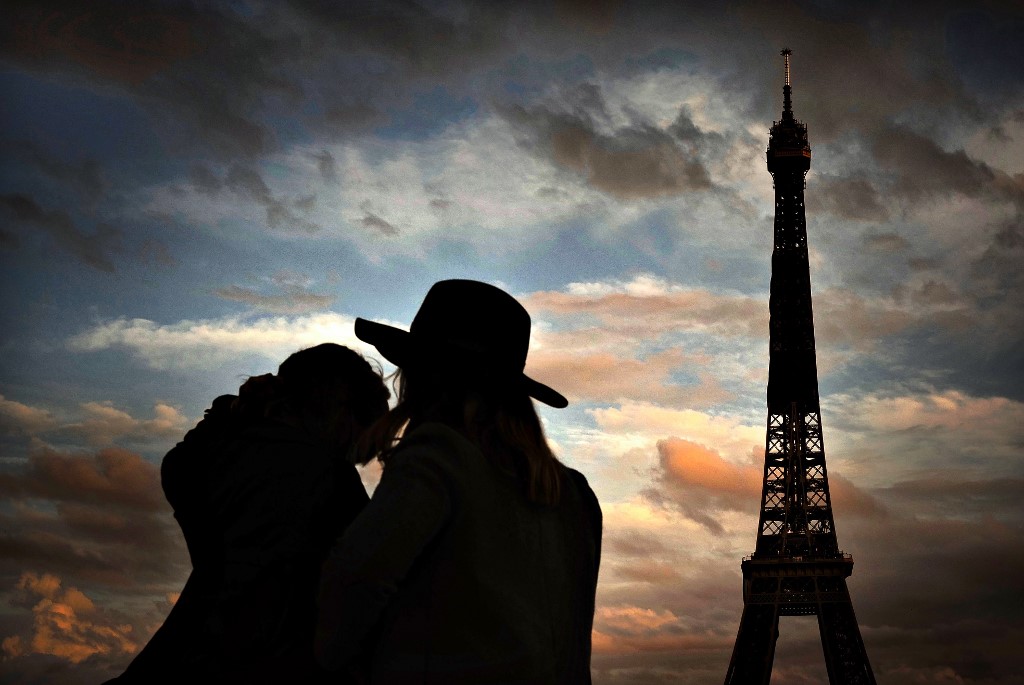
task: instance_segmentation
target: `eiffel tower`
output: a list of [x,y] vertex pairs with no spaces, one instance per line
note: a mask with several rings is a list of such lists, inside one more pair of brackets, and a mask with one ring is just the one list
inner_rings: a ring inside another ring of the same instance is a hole
[[782,51],[785,67],[784,103],[781,121],[772,123],[767,151],[767,166],[775,187],[775,214],[770,293],[770,357],[767,396],[768,409],[764,474],[756,547],[752,556],[741,561],[744,607],[725,685],[768,685],[772,671],[780,616],[817,615],[830,685],[875,685],[845,580],[852,574],[853,558],[838,548],[829,491],[820,416],[804,204],[804,179],[812,161],[806,125],[795,119],[792,111],[789,48]]

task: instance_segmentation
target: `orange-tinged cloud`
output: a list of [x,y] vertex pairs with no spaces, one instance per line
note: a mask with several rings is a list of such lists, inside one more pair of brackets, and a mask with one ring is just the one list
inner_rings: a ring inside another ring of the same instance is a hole
[[641,652],[718,648],[726,642],[726,638],[701,630],[688,629],[677,615],[667,609],[658,610],[634,606],[616,606],[612,607],[598,607],[595,613],[592,647],[596,654],[627,654]]
[[53,428],[57,424],[56,420],[49,411],[30,406],[4,397],[0,394],[0,432],[13,435],[18,434],[32,435]]
[[1005,435],[1024,435],[1021,428],[1024,424],[1024,403],[1003,397],[973,397],[955,390],[889,397],[869,395],[858,398],[841,396],[836,399],[852,410],[847,413],[846,423],[855,423],[856,428],[875,431],[901,431],[913,428],[956,430],[965,428],[1001,431]]
[[34,617],[31,636],[18,635],[5,637],[1,642],[5,656],[12,657],[33,653],[55,656],[77,664],[96,654],[134,653],[139,645],[131,638],[132,626],[111,623],[84,593],[73,587],[62,589],[60,580],[56,575],[24,572],[16,588],[30,597],[38,598],[32,609]]
[[686,440],[674,438],[658,442],[659,470],[658,485],[646,493],[651,500],[676,507],[685,516],[698,523],[717,536],[723,536],[726,531],[720,520],[720,513],[730,510],[739,511],[756,510],[760,496],[761,469],[753,464],[741,466],[723,460],[719,454],[699,444]]
[[540,318],[545,315],[589,318],[603,327],[627,328],[651,338],[669,332],[691,330],[707,331],[726,336],[757,336],[766,334],[768,313],[766,303],[761,299],[736,294],[718,294],[704,290],[678,287],[658,279],[642,276],[627,284],[571,284],[569,292],[539,291],[521,299],[528,310]]
[[673,652],[685,650],[723,649],[728,646],[732,638],[709,634],[695,634],[689,633],[677,634],[663,633],[647,636],[621,635],[610,635],[594,629],[592,633],[592,648],[594,653],[603,655],[654,652]]
[[[688,355],[674,348],[650,355],[642,359],[621,356],[607,351],[600,351],[587,354],[569,344],[560,349],[542,348],[531,354],[528,371],[532,376],[558,389],[572,400],[611,401],[626,399],[685,404],[689,406],[708,406],[728,399],[729,395],[714,378],[702,370],[700,358]],[[674,371],[696,367],[698,383],[693,385],[681,385],[672,381],[670,374]]]
[[24,646],[20,636],[10,636],[3,639],[0,643],[0,652],[7,658],[19,657],[25,654]]
[[654,441],[654,436],[672,436],[703,445],[714,445],[717,451],[728,456],[731,461],[742,463],[748,460],[753,451],[764,447],[764,425],[751,426],[741,423],[738,418],[711,414],[690,409],[675,409],[647,403],[624,403],[619,406],[596,409],[590,412],[599,428],[610,436],[641,436],[645,445]]
[[[91,597],[94,582],[137,591],[147,586],[162,590],[180,587],[188,560],[180,533],[162,493],[158,466],[133,452],[111,447],[95,453],[64,453],[49,449],[33,452],[20,468],[0,474],[0,498],[9,503],[1,527],[5,528],[2,571],[11,587],[25,569],[43,568],[84,590]],[[38,592],[43,593],[43,576],[36,582]]]
[[[699,523],[718,536],[726,531],[719,520],[723,511],[755,511],[759,508],[763,481],[763,464],[753,461],[746,464],[738,464],[725,460],[716,452],[694,442],[674,438],[658,442],[659,468],[658,486],[647,493],[652,500],[674,505],[686,516]],[[879,501],[841,476],[829,473],[830,494],[833,504],[849,515],[874,516],[886,515],[885,509]]]
[[595,611],[595,624],[600,626],[606,630],[627,634],[636,634],[660,629],[664,626],[676,623],[679,619],[670,611],[666,610],[656,611],[652,609],[633,606],[620,606],[618,607],[598,607]]
[[761,494],[762,468],[753,464],[737,465],[726,461],[716,452],[696,443],[678,439],[670,439],[657,443],[664,475],[669,482],[685,486],[692,486],[715,492],[757,497]]
[[176,408],[158,401],[154,406],[154,419],[137,419],[126,412],[113,406],[112,402],[87,402],[80,405],[86,416],[83,421],[65,426],[66,430],[83,434],[90,443],[97,445],[109,444],[123,436],[149,436],[167,438],[180,437],[189,427],[189,420]]
[[57,576],[50,574],[44,574],[41,576],[31,573],[24,573],[20,579],[17,587],[23,590],[27,590],[31,593],[47,599],[52,599],[56,597],[60,589],[61,581]]
[[[685,333],[722,339],[767,340],[768,330],[768,298],[684,286],[644,273],[628,281],[571,283],[562,291],[538,291],[520,298],[529,311],[541,320],[557,323],[557,333],[545,332],[536,336],[542,350],[549,338],[577,333],[587,354],[598,351],[588,337],[604,343],[621,356],[623,348],[635,351],[652,345],[663,346],[666,341]],[[885,339],[925,325],[938,325],[950,331],[961,331],[977,322],[965,299],[943,284],[926,282],[914,284],[909,298],[900,288],[890,295],[867,297],[847,288],[828,288],[815,294],[815,330],[819,346],[819,371],[849,362],[850,357],[873,351]]]
[[10,495],[20,494],[86,502],[99,501],[115,503],[153,511],[165,507],[159,479],[158,468],[135,453],[118,448],[100,450],[96,455],[69,455],[47,450],[30,456],[28,476],[17,481],[7,478],[0,480],[0,492]]
[[28,405],[0,396],[0,434],[34,436],[55,432],[63,438],[70,436],[84,439],[89,445],[104,446],[112,444],[120,438],[165,440],[182,436],[190,426],[190,421],[175,407],[159,401],[153,405],[153,419],[137,418],[125,411],[116,407],[109,401],[90,401],[79,404],[79,415],[69,419],[59,420],[49,410]]
[[851,347],[860,351],[868,351],[882,338],[902,332],[926,318],[924,310],[918,304],[910,305],[886,298],[866,298],[850,290],[833,288],[814,295],[815,324],[815,339],[826,346]]
[[646,583],[654,585],[673,585],[681,582],[682,577],[674,563],[654,560],[642,560],[632,559],[627,563],[611,565],[610,569],[616,578],[633,582]]
[[[925,390],[916,393],[897,395],[872,394],[858,396],[847,394],[827,397],[823,413],[828,419],[830,454],[843,458],[843,468],[854,468],[866,478],[873,478],[877,484],[884,485],[900,480],[942,477],[953,469],[966,469],[964,475],[967,480],[985,480],[996,474],[1003,477],[1019,477],[1021,446],[1024,442],[1024,403],[1007,397],[976,397],[954,390]],[[885,467],[889,482],[877,479],[879,466]]]

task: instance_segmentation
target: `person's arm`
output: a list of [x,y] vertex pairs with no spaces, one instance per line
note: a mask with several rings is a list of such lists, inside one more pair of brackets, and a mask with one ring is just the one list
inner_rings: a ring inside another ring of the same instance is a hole
[[261,574],[267,569],[298,561],[311,550],[314,540],[333,499],[342,495],[336,489],[329,457],[318,444],[301,440],[275,440],[268,437],[262,446],[259,433],[243,445],[246,450],[237,455],[230,469],[224,472],[213,494],[216,521],[220,521],[226,577],[240,581]]
[[162,459],[160,467],[161,484],[164,494],[183,533],[193,567],[198,567],[209,563],[211,541],[208,528],[209,506],[207,489],[212,457],[210,450],[230,429],[232,422],[229,408],[235,397],[231,395],[222,395],[214,400],[202,419]]
[[342,670],[367,648],[366,643],[377,627],[385,609],[418,556],[444,525],[450,514],[452,506],[449,480],[446,476],[445,453],[428,431],[418,431],[404,439],[401,447],[388,460],[381,479],[369,503],[344,534],[323,566],[319,599],[319,614],[315,645],[316,656],[322,666],[331,670]]
[[335,489],[330,455],[318,444],[285,431],[268,430],[248,434],[234,445],[230,455],[231,467],[218,477],[219,487],[213,493],[215,511],[210,523],[219,533],[219,583],[208,623],[218,642],[218,648],[229,661],[241,663],[259,658],[268,650],[286,649],[304,633],[307,642],[311,638],[317,571],[329,543],[335,509],[332,503],[344,494]]

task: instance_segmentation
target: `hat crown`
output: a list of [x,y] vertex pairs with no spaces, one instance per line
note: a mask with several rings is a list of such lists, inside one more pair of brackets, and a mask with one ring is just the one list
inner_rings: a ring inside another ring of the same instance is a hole
[[432,365],[447,373],[509,388],[517,388],[527,395],[558,409],[567,406],[568,400],[555,390],[528,377],[524,371],[530,341],[531,319],[525,308],[509,294],[494,286],[478,281],[453,279],[436,282],[428,291],[408,331],[381,323],[356,317],[354,331],[359,339],[373,345],[385,358],[401,369],[417,365]]
[[494,368],[518,373],[524,369],[529,347],[531,320],[525,308],[509,294],[490,284],[472,280],[452,279],[437,282],[430,288],[410,326],[410,332],[417,338],[453,346],[458,350],[487,361]]

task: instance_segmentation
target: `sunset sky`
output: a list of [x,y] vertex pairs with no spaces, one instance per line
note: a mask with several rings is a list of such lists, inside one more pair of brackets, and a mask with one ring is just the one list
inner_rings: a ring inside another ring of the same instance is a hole
[[[187,551],[159,485],[159,462],[212,401],[304,346],[332,340],[375,356],[352,335],[355,316],[406,326],[433,281],[456,277],[489,281],[513,293],[531,312],[534,326],[527,372],[570,397],[564,411],[537,405],[560,459],[586,474],[605,511],[604,549],[595,620],[593,671],[596,685],[721,684],[742,611],[740,560],[754,548],[763,464],[773,190],[764,162],[769,126],[782,115],[782,47],[792,48],[793,111],[808,127],[813,156],[806,197],[823,431],[839,544],[856,559],[848,587],[878,684],[1019,685],[1024,666],[1024,9],[1019,2],[848,3],[838,2],[595,2],[97,2],[6,2],[0,47],[0,640],[0,683],[97,683],[120,672],[163,620],[189,572]],[[815,619],[783,618],[772,684],[801,685],[826,681]]]

